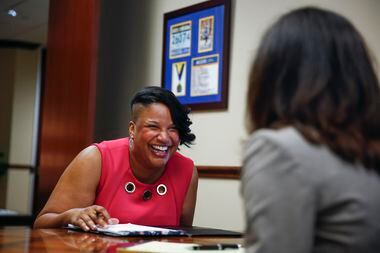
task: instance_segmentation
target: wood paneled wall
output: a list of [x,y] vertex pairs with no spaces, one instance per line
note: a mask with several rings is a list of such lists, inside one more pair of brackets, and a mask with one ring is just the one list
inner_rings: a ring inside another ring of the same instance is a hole
[[43,92],[40,137],[40,144],[38,178],[34,208],[35,215],[43,207],[64,169],[80,150],[81,150],[93,142],[97,65],[99,20],[100,0],[50,0],[48,38],[45,83]]

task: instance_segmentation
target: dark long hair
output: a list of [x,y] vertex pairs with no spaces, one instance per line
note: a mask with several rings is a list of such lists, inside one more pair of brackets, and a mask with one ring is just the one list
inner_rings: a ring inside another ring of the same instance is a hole
[[347,19],[336,13],[312,7],[307,7],[292,11],[282,17],[269,28],[262,40],[250,74],[247,104],[251,131],[262,128],[275,128],[292,125],[307,139],[312,143],[325,144],[338,155],[349,162],[360,162],[369,168],[373,168],[380,172],[380,93],[379,82],[375,73],[364,39],[351,23]]
[[[182,105],[171,91],[155,86],[148,86],[137,92],[132,99],[130,104],[132,113],[133,114],[133,106],[136,104],[142,104],[144,107],[153,103],[161,103],[165,105],[169,110],[174,124],[179,132],[180,142],[181,145],[189,146],[194,141],[196,137],[191,131],[190,126],[192,123],[188,116],[190,110]],[[132,115],[133,119],[137,115]]]

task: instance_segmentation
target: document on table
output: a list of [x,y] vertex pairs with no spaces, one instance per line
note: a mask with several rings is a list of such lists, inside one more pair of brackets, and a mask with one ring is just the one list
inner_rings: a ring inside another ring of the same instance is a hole
[[[117,248],[117,253],[136,252],[143,252],[162,253],[193,252],[210,253],[214,253],[219,250],[194,250],[193,247],[195,246],[199,246],[199,244],[187,243],[162,242],[160,241],[150,241],[152,242],[143,243],[128,247],[123,247]],[[224,249],[220,252],[227,253],[241,253],[245,252],[244,247],[240,247],[235,249]]]
[[[186,235],[185,231],[179,230],[170,229],[155,227],[147,226],[132,224],[131,222],[126,224],[122,224],[108,225],[106,228],[98,227],[97,230],[91,230],[87,232],[89,232],[109,235],[114,236],[175,236]],[[69,224],[67,227],[68,229],[81,230],[79,227]]]

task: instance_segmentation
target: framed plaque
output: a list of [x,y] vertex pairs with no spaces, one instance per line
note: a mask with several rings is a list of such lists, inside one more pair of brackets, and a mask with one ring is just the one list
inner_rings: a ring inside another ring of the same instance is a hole
[[164,23],[162,69],[162,86],[175,94],[182,104],[189,106],[193,110],[202,110],[227,109],[228,101],[229,44],[230,24],[231,0],[211,0],[205,2],[170,12],[164,14]]

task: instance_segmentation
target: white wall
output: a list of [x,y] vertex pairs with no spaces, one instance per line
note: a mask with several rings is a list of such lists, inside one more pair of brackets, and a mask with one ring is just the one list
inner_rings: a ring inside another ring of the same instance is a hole
[[[17,49],[13,49],[15,53],[14,64],[14,81],[13,86],[12,109],[11,125],[9,149],[9,163],[20,165],[33,165],[35,151],[33,148],[33,142],[36,137],[35,109],[39,102],[36,98],[39,59],[40,53],[39,49],[33,50]],[[8,170],[7,181],[6,204],[6,208],[24,214],[31,213],[32,203],[34,175],[28,170],[13,169],[11,166]]]
[[[192,130],[197,136],[196,145],[189,149],[181,149],[184,154],[190,157],[199,165],[226,165],[237,166],[241,165],[242,144],[247,136],[244,124],[245,100],[249,68],[263,32],[279,15],[294,8],[306,5],[313,5],[337,11],[350,19],[362,33],[366,39],[375,56],[380,60],[380,33],[377,27],[380,23],[380,0],[336,0],[332,1],[324,0],[265,0],[235,0],[232,5],[229,98],[228,110],[220,112],[194,112],[191,116],[193,123]],[[112,107],[113,117],[119,114],[118,123],[119,130],[108,136],[116,137],[126,135],[129,117],[127,108],[131,94],[139,87],[155,84],[160,85],[161,76],[163,14],[202,1],[190,0],[144,0],[140,1],[130,1],[122,6],[112,3],[105,4],[108,9],[119,8],[112,13],[112,19],[117,19],[119,24],[116,28],[109,25],[104,29],[100,45],[110,45],[110,33],[118,40],[118,45],[128,45],[132,47],[128,49],[118,48],[118,55],[103,47],[103,54],[117,62],[118,66],[109,61],[107,67],[116,80],[122,81],[123,91],[118,95],[125,99],[118,104],[119,108]],[[238,180],[222,180],[200,179],[199,192],[194,225],[217,227],[238,230],[244,230],[244,220]],[[98,115],[102,120],[107,119],[107,115]],[[123,71],[114,72],[114,68],[120,69],[121,65]],[[106,121],[108,126],[112,128],[112,121]],[[101,138],[103,133],[99,132],[97,136]],[[111,83],[107,81],[107,87],[110,88]],[[106,77],[107,72],[101,74]],[[102,18],[108,20],[106,16]]]

